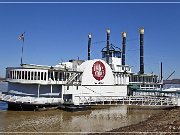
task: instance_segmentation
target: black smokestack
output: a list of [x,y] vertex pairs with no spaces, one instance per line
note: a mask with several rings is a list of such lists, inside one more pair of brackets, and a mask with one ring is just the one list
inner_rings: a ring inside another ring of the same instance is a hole
[[122,32],[122,39],[123,37],[122,46],[122,65],[125,65],[125,57],[126,43],[126,32]]
[[144,74],[144,28],[140,28],[139,33],[140,31],[140,74]]
[[109,63],[109,45],[110,33],[110,29],[109,28],[106,30],[107,34],[107,48],[106,61],[108,65]]
[[91,34],[88,34],[88,60],[90,60],[90,53],[91,41]]
[[161,61],[161,82],[163,78],[163,66]]

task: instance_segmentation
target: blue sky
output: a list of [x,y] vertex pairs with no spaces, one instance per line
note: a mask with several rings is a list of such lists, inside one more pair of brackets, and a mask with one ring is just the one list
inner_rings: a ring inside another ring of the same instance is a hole
[[21,48],[22,42],[18,40],[18,36],[25,31],[24,55],[23,58],[24,63],[38,64],[43,65],[55,65],[60,62],[78,58],[85,60],[87,59],[87,37],[88,33],[92,33],[92,58],[101,58],[101,49],[105,46],[105,42],[98,42],[106,40],[106,28],[111,28],[110,42],[121,48],[122,45],[121,32],[127,32],[127,41],[126,64],[133,66],[133,72],[139,72],[139,35],[138,30],[141,26],[145,28],[144,50],[145,56],[145,72],[149,73],[153,72],[159,75],[160,69],[160,62],[163,61],[164,79],[165,79],[175,70],[175,74],[170,78],[180,78],[180,61],[179,63],[180,53],[180,3],[170,4],[161,3],[157,4],[121,4],[102,4],[104,3],[96,4],[87,4],[83,3],[79,4],[59,4],[34,4],[12,4],[14,3],[6,4],[0,3],[0,76],[4,77],[5,73],[5,68],[9,66],[19,66],[21,55]]

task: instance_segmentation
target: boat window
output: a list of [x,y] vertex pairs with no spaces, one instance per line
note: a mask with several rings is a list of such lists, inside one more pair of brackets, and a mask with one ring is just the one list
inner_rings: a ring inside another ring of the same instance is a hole
[[53,72],[49,73],[52,75],[50,76],[53,81],[54,79]]
[[76,90],[78,90],[78,86],[76,86]]
[[142,77],[142,81],[144,82],[145,81],[145,77]]
[[21,79],[21,71],[19,71],[19,79]]
[[17,79],[20,79],[20,71],[17,71]]
[[44,74],[44,80],[46,80],[46,71]]
[[37,72],[34,72],[34,80],[37,80]]
[[155,77],[155,82],[157,82],[157,77]]
[[105,58],[106,57],[106,53],[104,52],[102,52],[102,58]]
[[120,52],[114,52],[114,55],[112,56],[119,58],[120,58]]
[[8,71],[7,78],[10,78],[10,75]]
[[137,82],[137,78],[138,77],[134,76],[134,82]]
[[55,72],[55,79],[57,82],[58,78],[58,72]]
[[67,90],[69,90],[69,86],[67,86]]
[[33,80],[33,72],[31,72],[31,80]]
[[40,80],[40,72],[38,72],[38,79],[36,80]]
[[41,73],[41,80],[43,80],[43,75],[44,75],[42,71]]
[[50,78],[50,72],[48,72],[48,81]]
[[62,73],[60,71],[59,76],[59,80],[62,81]]
[[25,71],[25,78],[23,79],[27,79],[27,71]]
[[113,53],[111,51],[109,54],[109,57],[112,57],[113,55]]
[[22,71],[22,79],[24,79],[24,71]]
[[30,71],[28,71],[28,80],[30,80]]
[[10,77],[8,78],[12,78],[12,71],[10,71]]

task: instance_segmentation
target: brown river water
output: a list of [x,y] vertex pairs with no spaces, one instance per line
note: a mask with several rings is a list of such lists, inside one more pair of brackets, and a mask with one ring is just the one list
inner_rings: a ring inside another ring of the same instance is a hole
[[31,111],[0,111],[0,132],[101,132],[110,131],[110,130],[129,125],[136,124],[140,122],[145,120],[155,114],[159,113],[163,111],[162,108],[147,107],[127,106],[97,106],[85,111],[69,112],[61,110],[36,111],[35,112]]

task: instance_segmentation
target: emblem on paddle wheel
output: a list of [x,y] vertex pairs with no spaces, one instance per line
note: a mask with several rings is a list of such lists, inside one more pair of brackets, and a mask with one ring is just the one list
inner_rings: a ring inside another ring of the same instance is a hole
[[100,61],[96,61],[93,65],[92,69],[92,73],[94,78],[99,81],[103,79],[106,73],[105,65]]

